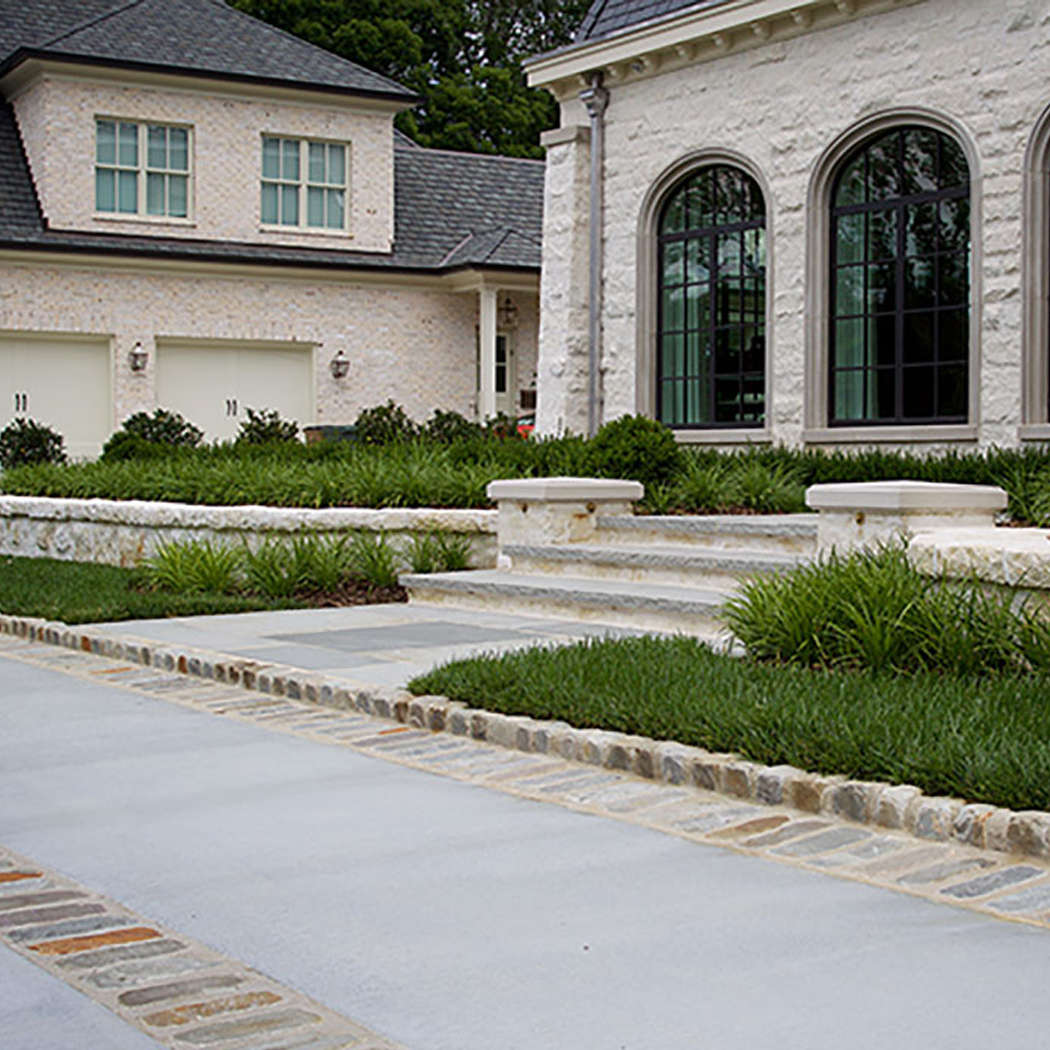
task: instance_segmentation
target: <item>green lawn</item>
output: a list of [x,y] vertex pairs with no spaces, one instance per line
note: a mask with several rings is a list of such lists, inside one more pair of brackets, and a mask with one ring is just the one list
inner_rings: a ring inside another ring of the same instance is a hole
[[904,676],[854,671],[822,671],[752,662],[716,654],[692,638],[642,638],[595,641],[551,650],[541,649],[457,661],[414,680],[409,687],[415,694],[442,694],[485,709],[671,740],[716,751],[732,751],[759,763],[786,764],[821,773],[913,784],[932,794],[945,794],[1017,809],[1050,809],[1050,674],[962,676],[927,674]]
[[0,561],[0,613],[40,617],[70,624],[306,607],[306,602],[293,598],[279,600],[262,598],[205,594],[182,594],[141,588],[141,574],[132,570],[109,566],[42,559],[2,557]]

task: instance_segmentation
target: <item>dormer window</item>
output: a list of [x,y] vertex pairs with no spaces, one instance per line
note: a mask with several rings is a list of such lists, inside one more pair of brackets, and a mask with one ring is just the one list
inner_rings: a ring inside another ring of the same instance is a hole
[[95,209],[98,214],[151,218],[188,218],[190,203],[190,130],[186,127],[99,118],[96,123]]
[[347,225],[346,204],[348,164],[346,144],[269,136],[262,137],[261,221],[263,225],[345,232]]

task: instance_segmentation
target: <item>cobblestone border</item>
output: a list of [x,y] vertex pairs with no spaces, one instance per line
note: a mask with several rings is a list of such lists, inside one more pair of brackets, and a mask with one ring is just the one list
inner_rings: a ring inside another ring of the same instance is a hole
[[514,750],[554,756],[674,785],[690,786],[772,806],[785,805],[806,813],[825,813],[857,823],[908,832],[919,838],[1042,858],[1050,857],[1050,812],[1017,811],[940,796],[927,796],[916,786],[852,780],[840,775],[823,776],[785,765],[767,766],[730,754],[714,753],[677,743],[486,711],[440,696],[415,696],[403,690],[378,687],[358,687],[340,678],[194,648],[166,645],[36,618],[0,615],[0,633],[235,686],[270,695],[388,718],[404,724],[486,742]]

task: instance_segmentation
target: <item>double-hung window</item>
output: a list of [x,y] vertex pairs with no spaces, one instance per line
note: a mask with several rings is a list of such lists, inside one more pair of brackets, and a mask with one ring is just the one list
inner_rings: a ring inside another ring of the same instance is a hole
[[97,213],[162,218],[188,218],[190,205],[190,129],[183,127],[152,123],[96,119],[95,206]]
[[347,185],[347,144],[267,136],[262,138],[261,220],[264,225],[345,231],[347,224],[346,207]]

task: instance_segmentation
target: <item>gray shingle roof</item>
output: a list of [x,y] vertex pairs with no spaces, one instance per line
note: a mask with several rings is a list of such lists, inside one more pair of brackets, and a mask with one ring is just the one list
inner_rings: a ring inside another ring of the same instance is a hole
[[130,67],[168,68],[182,73],[201,73],[225,78],[285,82],[299,86],[394,98],[410,103],[417,97],[401,85],[229,7],[223,0],[0,0],[0,61],[4,66],[14,64],[25,54]]
[[728,0],[594,0],[576,35],[576,42],[593,40],[623,32],[637,25],[682,12],[689,8],[701,9],[720,5]]
[[431,150],[395,142],[395,246],[390,254],[278,247],[256,244],[49,230],[44,225],[11,107],[0,100],[0,246],[72,253],[98,253],[314,267],[438,272],[473,267],[538,271],[540,266],[544,166],[542,162]]

